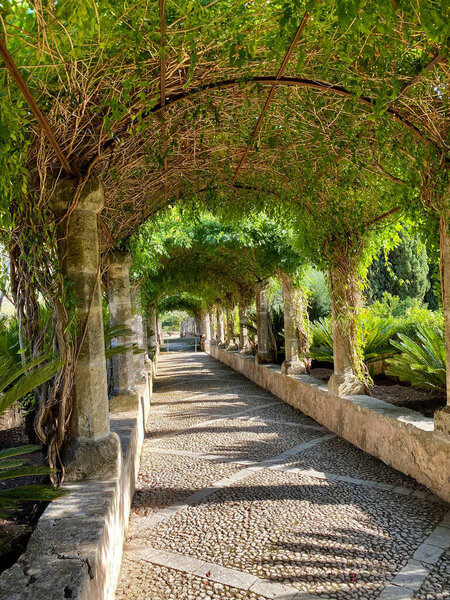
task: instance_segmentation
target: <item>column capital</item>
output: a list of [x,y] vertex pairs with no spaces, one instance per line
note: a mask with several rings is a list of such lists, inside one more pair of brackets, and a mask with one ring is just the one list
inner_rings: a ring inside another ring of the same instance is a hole
[[[72,201],[77,186],[75,181],[65,179],[54,182],[56,180],[48,180],[46,184],[47,195],[50,199],[51,205],[54,211],[58,214],[64,214]],[[104,190],[102,182],[95,178],[91,178],[84,184],[75,210],[80,210],[90,212],[99,213],[104,205]]]

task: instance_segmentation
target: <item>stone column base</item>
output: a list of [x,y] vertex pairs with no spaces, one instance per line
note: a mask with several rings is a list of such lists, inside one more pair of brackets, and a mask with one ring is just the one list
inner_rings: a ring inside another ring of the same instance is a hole
[[239,350],[239,353],[244,356],[247,355],[251,355],[252,353],[252,348],[249,346],[245,346]]
[[328,383],[328,391],[332,394],[339,396],[363,395],[367,392],[365,386],[355,375],[349,374],[344,375],[338,374],[333,374]]
[[298,360],[290,361],[285,360],[281,366],[281,373],[285,375],[292,375],[303,374],[307,372],[307,368],[303,361]]
[[109,399],[109,406],[110,412],[124,412],[133,410],[137,410],[138,406],[139,398],[139,394],[137,390],[132,389],[130,390],[125,390],[112,393]]
[[227,351],[238,351],[238,347],[237,344],[233,343],[230,343],[226,348]]
[[450,404],[441,409],[436,411],[434,415],[434,420],[435,432],[444,433],[450,436]]
[[104,477],[110,477],[118,469],[120,464],[121,448],[119,437],[116,433],[109,433],[106,437],[96,440],[83,438],[79,438],[71,442],[64,451],[65,481],[76,481],[84,479],[100,479]]
[[272,353],[269,352],[265,353],[260,353],[258,352],[255,357],[255,363],[258,364],[269,364],[273,363],[273,357]]

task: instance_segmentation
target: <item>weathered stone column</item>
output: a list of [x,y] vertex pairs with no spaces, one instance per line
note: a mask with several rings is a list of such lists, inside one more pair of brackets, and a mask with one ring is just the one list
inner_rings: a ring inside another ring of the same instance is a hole
[[257,364],[272,363],[273,357],[270,350],[269,337],[269,326],[268,303],[266,294],[267,286],[265,282],[257,283],[256,290],[257,329],[258,349],[255,361]]
[[226,349],[232,351],[239,350],[235,342],[234,336],[235,314],[235,307],[226,309]]
[[214,309],[209,310],[209,320],[210,328],[209,339],[211,343],[213,343],[215,339],[215,331],[214,320],[215,322],[214,315]]
[[209,321],[209,315],[208,310],[202,309],[201,313],[200,322],[200,332],[201,339],[200,341],[202,351],[205,349],[205,342],[209,340],[210,326]]
[[238,308],[239,312],[239,350],[241,354],[251,354],[251,347],[249,339],[248,329],[244,323],[248,321],[245,307],[240,303]]
[[120,447],[117,435],[110,433],[105,350],[101,295],[99,242],[97,227],[97,215],[105,202],[102,184],[98,180],[92,179],[86,183],[75,207],[68,218],[63,218],[74,196],[75,183],[65,180],[58,182],[53,190],[52,205],[60,221],[58,229],[58,250],[62,267],[76,299],[77,327],[76,338],[79,353],[74,368],[73,410],[64,455],[67,479],[95,478],[114,469]]
[[111,410],[131,410],[136,409],[139,395],[134,386],[135,381],[132,344],[133,340],[132,335],[131,298],[130,292],[129,269],[131,262],[131,255],[127,252],[113,251],[109,257],[108,270],[108,297],[110,313],[110,321],[112,326],[122,325],[129,330],[129,333],[119,336],[113,342],[113,346],[122,345],[128,345],[130,349],[112,357],[114,387],[111,394],[110,403]]
[[331,269],[329,273],[332,303],[334,373],[329,380],[328,388],[331,393],[340,396],[364,394],[366,390],[364,383],[357,375],[355,371],[355,363],[358,359],[355,346],[356,342],[356,317],[358,305],[360,301],[360,294],[357,281],[351,269]]
[[147,336],[148,348],[149,352],[156,353],[158,349],[157,330],[157,318],[155,306],[151,305],[148,309],[148,316],[147,325],[148,323]]
[[284,322],[285,344],[285,359],[281,367],[281,372],[286,375],[293,374],[300,374],[306,372],[306,366],[303,356],[300,359],[299,352],[296,323],[295,322],[295,308],[294,304],[292,283],[286,275],[281,278],[282,283]]
[[222,346],[223,346],[225,341],[224,334],[224,323],[223,312],[221,308],[217,307],[216,311],[217,327],[217,345]]
[[144,332],[144,325],[142,315],[136,312],[132,319],[133,343],[142,351],[139,353],[133,354],[134,363],[135,379],[137,383],[142,383],[146,380],[147,371],[145,365],[145,356],[146,344]]
[[[443,409],[436,411],[434,415],[435,431],[450,435],[450,234],[449,230],[450,224],[450,208],[444,212],[441,218],[440,227],[440,259],[441,281],[442,298],[444,318],[444,330],[446,349],[446,376],[447,398],[447,404]],[[447,203],[450,203],[450,190],[447,193]]]

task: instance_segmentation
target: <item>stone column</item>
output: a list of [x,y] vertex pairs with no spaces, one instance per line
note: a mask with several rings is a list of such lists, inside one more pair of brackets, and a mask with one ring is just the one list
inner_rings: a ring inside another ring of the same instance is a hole
[[270,350],[269,337],[269,326],[268,303],[266,294],[267,286],[266,282],[264,282],[257,284],[256,289],[257,330],[258,348],[255,360],[257,364],[272,363],[273,357]]
[[110,400],[110,408],[115,411],[136,409],[139,395],[133,386],[135,382],[132,343],[132,325],[129,268],[131,264],[131,255],[127,252],[113,251],[109,257],[108,270],[108,297],[110,313],[110,321],[112,326],[123,325],[129,332],[117,337],[113,342],[113,346],[122,345],[128,345],[129,349],[116,355],[112,359],[114,385]]
[[202,350],[205,350],[205,342],[209,340],[209,334],[210,330],[209,317],[208,311],[203,308],[201,312],[200,323],[200,334],[201,338],[200,342]]
[[209,337],[210,343],[214,343],[215,337],[214,317],[214,311],[212,308],[209,312],[209,320],[210,330]]
[[244,324],[248,320],[245,307],[240,303],[238,308],[239,312],[239,350],[241,354],[251,354],[251,347],[249,339],[248,328]]
[[[440,258],[441,284],[444,320],[444,333],[446,349],[446,376],[447,398],[447,404],[443,409],[436,411],[434,415],[435,431],[450,435],[450,234],[449,230],[450,224],[450,210],[446,210],[441,217],[440,226]],[[447,203],[450,203],[449,199],[450,191],[447,191]]]
[[285,344],[285,359],[281,367],[281,372],[285,375],[306,373],[306,366],[302,359],[300,361],[297,335],[297,331],[295,323],[295,308],[292,293],[292,286],[286,277],[282,277],[282,283],[284,322]]
[[221,308],[217,307],[216,311],[217,327],[217,345],[222,347],[225,341],[224,334],[224,323],[223,312]]
[[235,316],[235,307],[232,308],[228,308],[226,312],[227,324],[226,347],[227,350],[234,351],[239,350],[235,342],[234,336]]
[[156,353],[158,348],[157,333],[157,318],[155,306],[151,305],[148,310],[148,319],[147,323],[148,323],[147,337],[148,345],[149,352]]
[[102,184],[97,180],[91,179],[84,186],[76,206],[68,218],[63,218],[74,196],[75,185],[72,181],[64,180],[57,183],[54,188],[49,190],[52,195],[52,205],[60,222],[58,228],[58,250],[62,267],[76,301],[77,326],[76,339],[78,356],[74,368],[73,409],[64,454],[64,463],[66,467],[66,479],[96,478],[114,469],[120,448],[118,437],[110,432],[105,350],[100,277],[100,258],[97,225],[97,215],[105,202]]
[[140,353],[133,354],[134,364],[135,379],[137,383],[144,383],[146,378],[147,371],[145,365],[145,353],[146,345],[144,333],[144,325],[142,315],[136,312],[132,319],[133,341],[136,347],[140,349]]
[[331,269],[329,274],[332,302],[334,372],[329,381],[328,386],[329,392],[339,396],[365,394],[365,385],[357,376],[354,371],[357,305],[360,299],[357,283],[350,269]]

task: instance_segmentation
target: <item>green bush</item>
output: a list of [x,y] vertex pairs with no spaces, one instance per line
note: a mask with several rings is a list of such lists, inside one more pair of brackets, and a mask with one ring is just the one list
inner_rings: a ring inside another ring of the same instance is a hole
[[446,354],[443,328],[439,329],[433,326],[417,325],[416,340],[400,332],[398,341],[390,342],[400,353],[388,361],[389,365],[386,373],[399,377],[400,381],[405,381],[416,387],[421,389],[437,391],[445,393],[446,387]]
[[329,316],[331,313],[331,299],[328,286],[328,282],[326,274],[323,272],[312,268],[308,273],[305,279],[305,284],[309,291],[308,306],[308,314],[311,321],[315,321],[318,319]]

